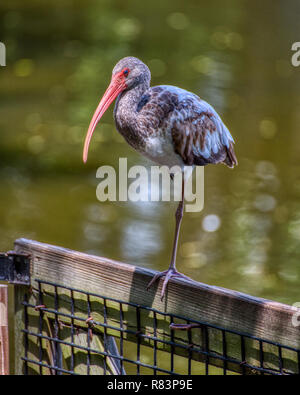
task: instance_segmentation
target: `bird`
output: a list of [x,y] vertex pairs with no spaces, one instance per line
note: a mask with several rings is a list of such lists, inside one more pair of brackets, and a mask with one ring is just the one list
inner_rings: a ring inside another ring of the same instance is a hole
[[[86,162],[88,157],[88,151],[92,136],[99,121],[112,102],[116,99],[113,115],[117,131],[121,134],[128,144],[141,154],[160,165],[165,165],[169,167],[178,166],[183,170],[187,166],[191,167],[222,163],[231,168],[238,164],[234,149],[234,139],[216,111],[213,107],[197,95],[181,88],[169,85],[150,86],[151,73],[147,65],[136,57],[128,56],[120,60],[113,69],[111,81],[98,106],[91,120],[85,139],[83,153],[83,161]],[[175,278],[191,279],[178,271],[176,267],[176,259],[179,235],[184,209],[184,196],[185,178],[182,176],[182,188],[181,197],[175,215],[175,232],[170,263],[168,269],[154,275],[147,287],[148,291],[156,281],[162,278],[161,300],[163,300],[169,280]]]

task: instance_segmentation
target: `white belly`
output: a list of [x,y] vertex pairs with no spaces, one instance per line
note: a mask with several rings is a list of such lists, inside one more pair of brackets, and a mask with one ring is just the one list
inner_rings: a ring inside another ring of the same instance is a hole
[[180,156],[175,153],[173,145],[169,138],[163,138],[160,136],[153,137],[149,137],[147,140],[146,146],[144,150],[143,154],[154,162],[161,165],[165,165],[169,167],[175,166],[179,166],[183,169],[184,164]]

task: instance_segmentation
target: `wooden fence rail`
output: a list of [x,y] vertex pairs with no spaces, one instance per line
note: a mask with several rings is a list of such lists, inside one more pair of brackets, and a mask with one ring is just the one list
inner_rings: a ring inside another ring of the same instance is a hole
[[[221,327],[225,329],[239,332],[300,350],[300,332],[299,327],[294,327],[292,319],[296,311],[291,306],[251,296],[234,291],[204,284],[180,279],[171,280],[164,301],[160,300],[161,283],[147,292],[146,287],[155,272],[151,270],[138,267],[111,260],[25,239],[20,239],[15,242],[15,252],[20,253],[30,254],[31,285],[36,280],[45,279],[50,282],[92,293],[99,294],[112,298],[144,306],[148,306],[159,311]],[[24,288],[20,285],[16,290],[15,296],[16,308],[15,330],[16,336],[16,349],[22,350],[22,339],[18,329],[23,311],[20,305]],[[294,373],[298,372],[299,361],[296,356],[287,354],[281,356],[285,367],[289,372]],[[253,341],[246,344],[247,351],[252,359],[252,363],[259,362],[259,342]],[[240,347],[235,340],[228,339],[230,352],[233,357],[240,352]],[[270,361],[278,359],[278,350],[270,346],[268,353]],[[218,340],[212,337],[210,341],[210,347],[218,349]],[[16,358],[16,374],[21,372],[20,358]],[[157,336],[162,338],[166,337],[166,330],[158,331]],[[128,310],[127,324],[134,319]],[[145,317],[145,327],[150,324]],[[111,331],[111,335],[118,336],[115,331]],[[141,328],[147,330],[152,328]]]

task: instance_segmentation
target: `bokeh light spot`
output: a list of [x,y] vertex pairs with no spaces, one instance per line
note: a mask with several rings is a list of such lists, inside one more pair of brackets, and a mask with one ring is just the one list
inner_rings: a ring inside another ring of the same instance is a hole
[[131,18],[121,18],[115,23],[114,28],[115,32],[122,38],[129,40],[135,39],[140,32],[141,30],[141,26],[139,21],[135,19]]
[[182,30],[188,27],[189,23],[189,21],[186,15],[182,13],[181,13],[178,12],[170,14],[167,18],[167,22],[169,25],[171,27],[176,30]]
[[209,74],[213,73],[214,68],[215,64],[214,60],[209,57],[205,56],[197,56],[191,60],[191,65],[195,71],[205,74]]
[[17,61],[14,65],[14,72],[17,77],[27,77],[31,75],[34,69],[34,64],[33,60],[24,58]]
[[254,207],[258,209],[259,211],[266,212],[274,210],[274,209],[276,206],[276,200],[272,195],[266,194],[261,194],[257,196],[256,197],[254,203]]
[[244,41],[242,36],[238,33],[234,32],[229,32],[231,33],[227,33],[225,37],[225,42],[230,49],[235,50],[241,50],[244,46]]
[[42,136],[38,135],[37,135],[29,138],[27,144],[30,151],[35,154],[39,154],[43,150],[45,142],[44,138]]
[[202,228],[207,232],[214,232],[218,230],[221,224],[221,220],[220,219],[217,215],[212,214],[210,215],[205,216],[202,222]]
[[265,139],[273,139],[277,131],[277,126],[274,120],[270,119],[263,119],[260,123],[259,127],[261,136]]

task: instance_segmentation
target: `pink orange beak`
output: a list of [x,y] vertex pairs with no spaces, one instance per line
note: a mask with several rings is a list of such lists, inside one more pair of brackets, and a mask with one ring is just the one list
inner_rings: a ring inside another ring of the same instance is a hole
[[94,114],[89,126],[87,134],[85,139],[83,155],[83,162],[86,163],[88,155],[88,151],[91,139],[96,126],[105,112],[113,101],[114,101],[119,94],[127,88],[123,74],[120,72],[113,76],[110,84],[102,98]]

